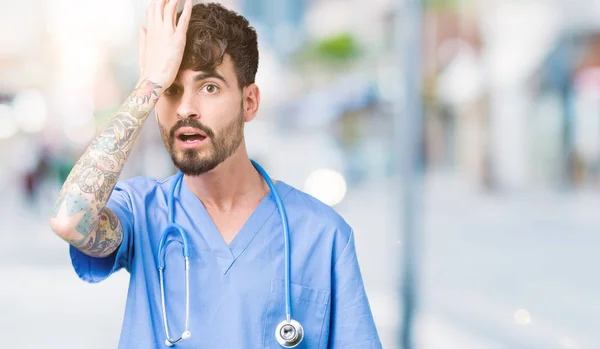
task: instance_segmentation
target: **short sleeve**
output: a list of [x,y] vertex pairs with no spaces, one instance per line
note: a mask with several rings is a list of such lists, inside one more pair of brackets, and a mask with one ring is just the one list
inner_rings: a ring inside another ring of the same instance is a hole
[[113,191],[106,207],[110,209],[116,215],[120,222],[123,230],[123,240],[117,251],[110,255],[102,258],[91,257],[78,250],[74,247],[70,246],[70,254],[73,267],[78,276],[84,281],[92,283],[96,283],[105,279],[115,272],[123,268],[130,272],[130,267],[133,257],[133,240],[134,215],[132,207],[131,197],[127,190],[129,188],[124,182],[118,182]]
[[359,349],[378,349],[382,348],[365,290],[355,248],[354,233],[350,231],[348,242],[333,267],[332,281],[332,305],[330,323],[329,349],[343,349],[348,348]]

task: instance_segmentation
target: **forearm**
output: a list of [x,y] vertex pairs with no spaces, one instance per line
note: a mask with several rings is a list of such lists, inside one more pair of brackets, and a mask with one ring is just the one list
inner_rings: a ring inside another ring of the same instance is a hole
[[85,151],[71,171],[64,184],[56,201],[51,222],[52,229],[63,238],[76,247],[84,244],[87,236],[98,227],[101,214],[107,202],[144,123],[162,92],[162,87],[147,80],[141,81],[107,125]]

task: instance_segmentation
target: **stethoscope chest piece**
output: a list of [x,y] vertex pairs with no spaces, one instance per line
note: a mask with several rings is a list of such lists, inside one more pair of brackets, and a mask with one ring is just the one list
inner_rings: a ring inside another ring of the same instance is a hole
[[303,328],[300,323],[292,319],[288,320],[286,319],[280,323],[277,327],[275,332],[275,336],[277,340],[280,345],[286,348],[293,348],[300,344],[303,339],[304,333]]

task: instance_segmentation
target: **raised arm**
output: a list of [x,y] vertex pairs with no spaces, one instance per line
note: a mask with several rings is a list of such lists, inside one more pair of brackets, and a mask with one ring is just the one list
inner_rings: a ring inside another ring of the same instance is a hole
[[70,172],[59,194],[50,223],[53,230],[62,238],[83,252],[92,256],[103,257],[115,251],[122,241],[122,227],[115,214],[105,207],[121,171],[144,122],[155,104],[162,87],[147,79],[140,83],[107,125],[86,150]]
[[85,151],[72,169],[63,186],[56,201],[54,211],[50,221],[51,228],[63,239],[84,253],[94,257],[104,257],[114,252],[122,242],[123,233],[121,224],[116,216],[106,205],[119,176],[145,121],[162,94],[163,90],[171,85],[177,75],[185,46],[185,38],[192,6],[192,0],[187,0],[178,24],[175,16],[178,0],[153,0],[146,12],[148,29],[142,27],[140,31],[140,57],[141,77],[136,87],[107,125]]

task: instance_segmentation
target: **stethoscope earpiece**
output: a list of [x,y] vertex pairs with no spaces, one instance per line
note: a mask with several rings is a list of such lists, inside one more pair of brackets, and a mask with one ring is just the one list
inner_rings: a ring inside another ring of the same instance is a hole
[[304,334],[303,328],[300,323],[292,319],[287,321],[287,319],[278,324],[276,329],[275,334],[276,339],[280,345],[286,348],[294,348],[302,342]]

